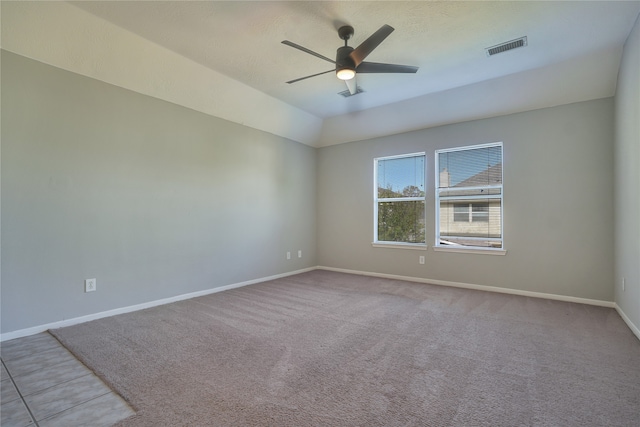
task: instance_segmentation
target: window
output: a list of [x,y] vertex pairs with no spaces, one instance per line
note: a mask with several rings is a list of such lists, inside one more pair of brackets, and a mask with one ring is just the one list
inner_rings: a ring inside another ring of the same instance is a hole
[[374,160],[374,243],[425,244],[425,153],[417,153],[400,156],[378,158]]
[[464,248],[503,249],[502,222],[503,215],[502,208],[503,191],[502,186],[502,143],[487,144],[436,151],[436,243],[436,247]]
[[467,222],[470,220],[469,211],[469,204],[465,203],[454,203],[453,207],[454,209],[454,221],[459,222]]
[[471,222],[489,222],[489,203],[470,203],[472,213]]
[[489,203],[479,203],[454,203],[453,207],[454,209],[454,222],[488,222],[489,218]]

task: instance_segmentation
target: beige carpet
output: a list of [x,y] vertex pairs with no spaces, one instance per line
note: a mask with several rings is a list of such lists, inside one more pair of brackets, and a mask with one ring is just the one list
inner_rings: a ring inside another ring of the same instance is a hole
[[613,309],[508,295],[426,285],[317,270],[295,276],[51,331],[57,338],[134,406],[138,414],[117,425],[127,426],[640,426],[640,343]]

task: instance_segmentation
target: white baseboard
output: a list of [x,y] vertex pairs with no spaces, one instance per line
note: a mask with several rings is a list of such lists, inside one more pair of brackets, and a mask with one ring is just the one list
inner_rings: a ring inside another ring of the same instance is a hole
[[554,300],[564,301],[611,308],[615,308],[615,303],[611,301],[607,301],[590,299],[560,295],[505,288],[465,283],[403,276],[390,274],[378,273],[359,271],[330,267],[318,266],[317,269],[339,272],[369,276],[408,281],[429,284],[453,287],[501,293]]
[[640,338],[640,330],[629,318],[622,310],[617,304],[615,304],[615,308],[616,310],[623,320],[635,335],[639,340]]
[[570,302],[613,308],[617,311],[636,336],[640,339],[640,330],[630,320],[615,302],[590,299],[544,293],[481,285],[396,275],[361,271],[321,266],[317,266],[294,271],[205,290],[120,308],[55,322],[10,332],[0,334],[0,342],[32,335],[52,329],[64,327],[112,316],[131,312],[223,291],[316,270],[316,269],[368,276],[400,280],[437,285],[509,294]]
[[0,342],[32,335],[52,329],[65,327],[98,319],[145,309],[157,306],[188,299],[259,283],[311,271],[316,269],[316,267],[312,267],[304,269],[232,284],[191,293],[184,294],[172,297],[120,308],[55,322],[10,332],[0,334]]

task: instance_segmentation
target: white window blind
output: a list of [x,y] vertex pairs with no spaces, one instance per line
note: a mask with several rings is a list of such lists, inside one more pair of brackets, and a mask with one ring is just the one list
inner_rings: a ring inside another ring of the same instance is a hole
[[399,156],[379,158],[374,160],[374,243],[395,242],[393,243],[425,244],[425,153],[416,153]]
[[503,215],[503,198],[502,175],[503,170],[502,153],[502,143],[487,144],[436,151],[436,165],[437,169],[436,180],[436,245],[440,247],[477,248],[488,248],[503,249],[502,221]]

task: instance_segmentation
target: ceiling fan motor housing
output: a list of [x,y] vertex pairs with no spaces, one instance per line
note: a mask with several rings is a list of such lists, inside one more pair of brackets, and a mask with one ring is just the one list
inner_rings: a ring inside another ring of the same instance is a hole
[[355,69],[356,69],[354,60],[350,57],[350,53],[355,49],[349,46],[344,46],[337,49],[336,60],[336,73],[338,73],[342,70],[347,69],[353,70],[355,73]]

